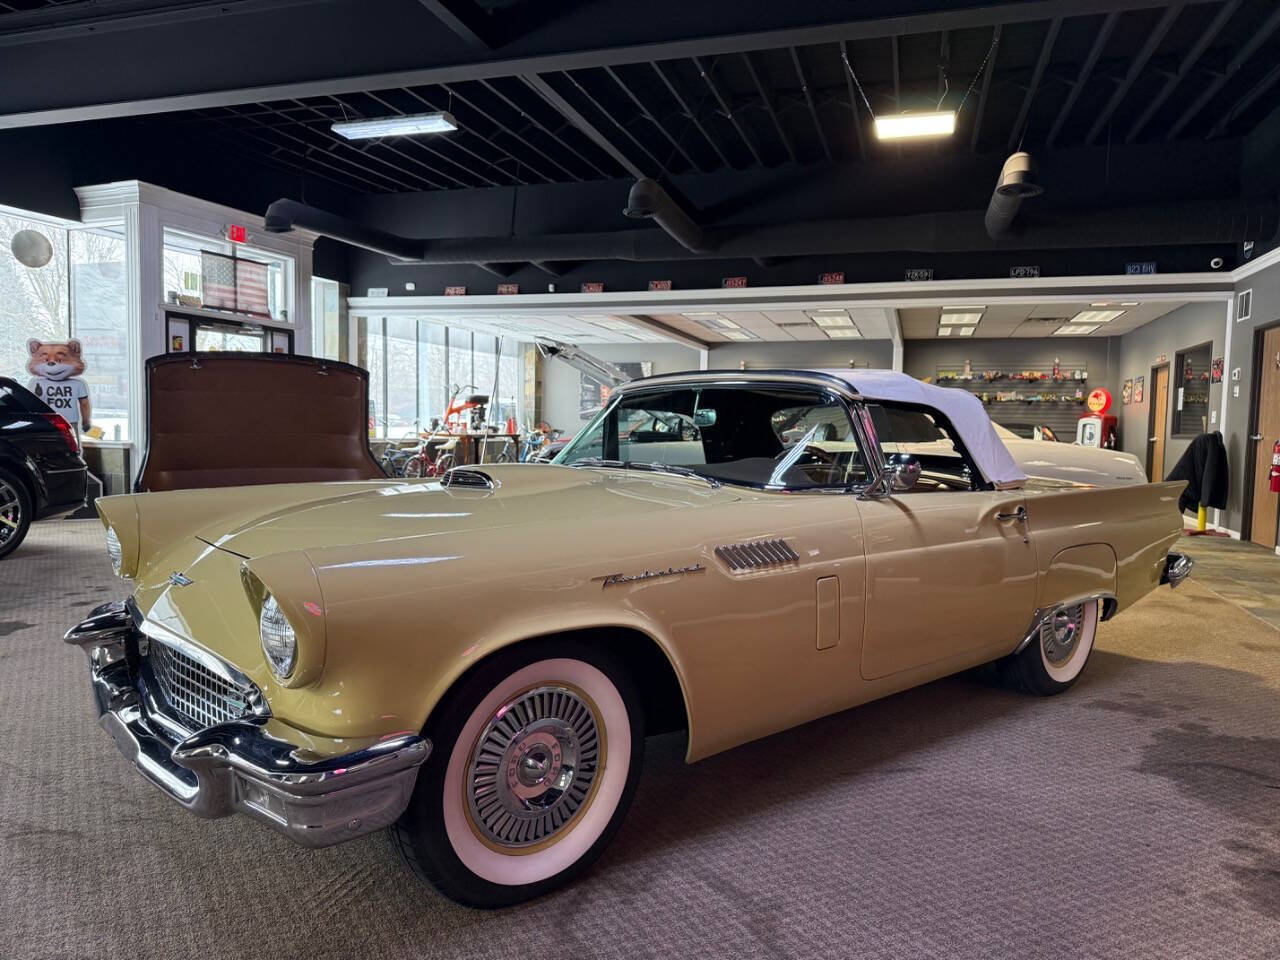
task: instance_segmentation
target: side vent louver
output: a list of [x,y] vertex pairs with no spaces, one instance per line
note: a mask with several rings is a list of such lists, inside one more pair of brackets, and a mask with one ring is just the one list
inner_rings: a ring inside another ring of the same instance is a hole
[[441,478],[440,482],[442,487],[449,488],[493,490],[497,485],[491,476],[481,470],[470,467],[457,467],[447,471]]
[[763,569],[798,562],[800,557],[783,539],[772,538],[735,544],[722,545],[715,548],[715,555],[734,572]]

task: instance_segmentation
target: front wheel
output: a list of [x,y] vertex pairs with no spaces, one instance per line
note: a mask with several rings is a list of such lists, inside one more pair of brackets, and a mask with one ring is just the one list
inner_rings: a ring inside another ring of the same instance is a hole
[[434,714],[424,734],[433,742],[433,756],[422,769],[411,802],[391,833],[409,867],[447,896],[470,907],[500,907],[531,899],[570,882],[597,858],[619,828],[636,787],[643,759],[643,716],[636,688],[616,659],[584,642],[537,641],[500,652],[460,681]]
[[1063,692],[1072,686],[1083,671],[1093,648],[1099,620],[1100,601],[1086,601],[1060,609],[1044,622],[1035,638],[1024,650],[1008,660],[1012,675],[1029,692],[1047,696]]

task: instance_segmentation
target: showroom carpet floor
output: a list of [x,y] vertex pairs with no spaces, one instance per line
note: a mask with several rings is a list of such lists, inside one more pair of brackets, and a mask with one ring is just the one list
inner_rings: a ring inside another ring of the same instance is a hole
[[1193,581],[1175,593],[1164,588],[1102,628],[1099,648],[1080,683],[1066,696],[1042,701],[964,678],[944,680],[685,767],[679,737],[653,739],[632,816],[603,860],[576,886],[503,913],[460,909],[417,883],[380,835],[321,851],[304,851],[252,822],[194,820],[143,782],[90,719],[83,655],[60,642],[61,631],[95,603],[116,595],[95,521],[40,524],[20,552],[0,566],[0,957],[186,958],[649,957],[1243,958],[1280,956],[1280,632]]

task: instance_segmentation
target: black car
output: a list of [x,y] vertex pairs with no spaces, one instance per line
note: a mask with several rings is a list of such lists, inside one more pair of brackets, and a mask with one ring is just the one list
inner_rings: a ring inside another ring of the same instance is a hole
[[11,379],[0,376],[0,560],[12,553],[24,539],[33,521],[71,512],[83,504],[86,496],[87,467],[80,454],[78,438],[69,423],[24,387]]

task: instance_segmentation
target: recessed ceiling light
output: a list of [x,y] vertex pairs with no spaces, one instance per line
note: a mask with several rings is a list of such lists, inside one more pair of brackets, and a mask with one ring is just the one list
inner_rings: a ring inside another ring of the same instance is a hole
[[1119,306],[1126,307],[1135,307],[1141,304],[1138,302],[1121,302]]
[[731,329],[740,329],[738,324],[716,312],[696,312],[683,314],[684,317],[712,330]]
[[849,327],[854,325],[853,320],[846,315],[829,315],[825,316],[816,316],[812,318],[815,324],[822,328]]
[[922,113],[905,113],[876,117],[874,121],[875,129],[878,138],[883,140],[951,135],[955,130],[956,111],[937,111]]
[[603,315],[593,315],[581,316],[581,315],[574,318],[581,321],[596,323],[600,323],[611,319],[610,317]]
[[365,139],[389,136],[403,136],[430,133],[444,133],[458,130],[454,116],[446,112],[436,112],[427,114],[385,117],[332,123],[331,130],[347,139]]
[[688,312],[683,314],[684,317],[694,319],[704,317],[715,317],[720,315],[717,311],[707,311],[705,312]]
[[970,326],[963,327],[959,327],[957,330],[958,336],[970,336],[974,334],[976,327]]
[[952,332],[952,327],[939,327],[937,334],[939,336],[950,336]]
[[819,308],[809,313],[840,314],[847,315],[847,308]]
[[1069,319],[1069,323],[1082,324],[1097,324],[1110,322],[1122,315],[1125,310],[1087,310],[1081,311]]
[[861,338],[861,332],[855,327],[839,327],[831,329],[825,331],[829,338],[838,339],[846,339]]
[[1092,324],[1068,323],[1053,332],[1053,336],[1069,336],[1086,335],[1098,329],[1100,324]]
[[985,311],[987,305],[952,305],[952,306],[942,306],[942,312],[980,312]]
[[734,330],[727,330],[721,331],[723,336],[731,340],[738,341],[750,341],[760,339],[748,331],[739,329]]
[[940,324],[945,325],[976,325],[980,320],[982,316],[982,312],[967,312],[965,313],[942,313],[940,319]]

